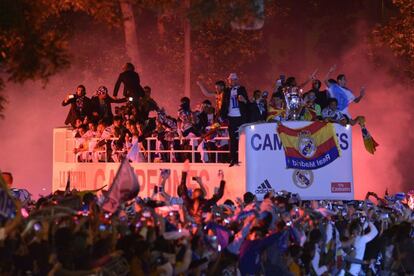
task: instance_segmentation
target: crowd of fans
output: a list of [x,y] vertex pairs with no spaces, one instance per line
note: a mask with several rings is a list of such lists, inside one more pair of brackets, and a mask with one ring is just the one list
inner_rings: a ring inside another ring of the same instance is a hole
[[[194,184],[187,177],[187,169],[184,165],[181,182],[176,192],[178,196],[167,194],[164,186],[169,176],[169,170],[164,170],[161,174],[160,181],[150,198],[135,197],[122,203],[115,213],[107,213],[101,208],[103,196],[97,196],[95,191],[71,191],[69,182],[65,191],[57,191],[36,201],[23,197],[15,200],[15,212],[10,215],[2,214],[0,232],[0,275],[6,275],[414,275],[413,195],[398,194],[381,198],[373,193],[367,193],[364,201],[304,201],[297,195],[284,191],[267,193],[260,202],[252,193],[245,193],[243,198],[229,199],[222,198],[227,185],[223,173],[219,172],[221,180],[219,187],[211,197],[207,197],[201,178],[194,178]],[[11,174],[3,174],[10,186],[12,179]]]
[[[345,75],[339,74],[336,80],[329,78],[336,67],[331,68],[325,78],[327,90],[323,90],[321,81],[316,78],[316,71],[303,83],[298,85],[294,77],[285,78],[283,74],[278,79],[273,93],[256,89],[250,98],[245,88],[241,85],[237,74],[231,73],[226,82],[220,80],[215,83],[215,91],[211,91],[201,82],[197,82],[202,93],[209,98],[215,98],[215,105],[208,99],[201,102],[193,110],[188,96],[181,98],[176,117],[169,116],[156,102],[151,96],[150,86],[141,87],[139,77],[132,64],[127,62],[116,83],[112,98],[108,93],[108,88],[100,86],[90,100],[86,95],[86,91],[83,85],[78,86],[75,94],[69,94],[63,102],[63,107],[70,104],[71,108],[65,123],[73,126],[76,143],[74,151],[78,161],[85,162],[110,161],[120,162],[136,142],[141,153],[141,159],[153,162],[182,162],[191,157],[189,151],[196,149],[200,152],[192,162],[230,162],[231,166],[238,164],[238,129],[242,124],[257,122],[278,122],[292,119],[285,94],[292,92],[299,94],[299,109],[295,111],[295,120],[310,121],[322,120],[328,122],[355,125],[358,121],[358,117],[352,118],[348,110],[349,103],[359,102],[365,94],[365,89],[361,88],[360,94],[357,98],[346,86],[347,82]],[[124,87],[123,98],[118,98],[118,91],[122,83]],[[113,115],[111,103],[125,104],[114,107]],[[303,90],[310,81],[311,89],[307,91]],[[167,154],[168,150],[174,150],[176,154]],[[214,156],[215,151],[222,152]]]
[[[14,216],[4,218],[0,230],[1,274],[10,275],[366,275],[414,275],[414,240],[413,221],[414,195],[399,194],[382,198],[370,192],[363,201],[338,201],[332,200],[310,201],[301,200],[299,196],[285,191],[269,192],[260,201],[249,191],[240,199],[223,199],[226,184],[221,171],[219,187],[209,198],[200,178],[187,179],[187,169],[183,169],[181,182],[176,192],[177,196],[168,194],[164,187],[169,175],[168,169],[162,172],[159,184],[150,198],[136,197],[123,203],[114,214],[105,212],[101,206],[107,192],[69,190],[56,192],[35,202],[19,195]],[[106,87],[100,86],[90,100],[83,85],[78,86],[75,94],[69,94],[62,104],[71,108],[65,123],[71,125],[76,143],[74,151],[79,162],[122,161],[137,146],[143,160],[154,162],[181,162],[191,158],[188,152],[196,147],[200,152],[192,162],[229,162],[231,167],[238,164],[238,129],[243,123],[262,122],[279,122],[293,119],[286,98],[287,93],[294,92],[300,96],[299,110],[295,110],[295,120],[312,121],[321,120],[345,125],[358,123],[358,117],[352,118],[348,110],[349,103],[358,103],[364,96],[366,90],[362,87],[358,98],[346,87],[346,77],[341,73],[336,80],[329,78],[335,68],[330,69],[323,82],[328,90],[323,90],[315,71],[303,84],[297,84],[295,77],[279,76],[273,92],[255,90],[250,98],[235,73],[230,74],[227,81],[216,81],[214,91],[210,91],[202,82],[196,82],[206,97],[215,99],[214,105],[208,98],[192,109],[190,99],[186,97],[181,98],[176,117],[170,116],[152,99],[150,86],[141,87],[139,76],[128,62],[118,79],[111,97]],[[125,87],[121,98],[117,98],[121,83]],[[201,154],[202,151],[218,151],[222,154]],[[194,180],[198,188],[192,189],[187,185]],[[305,87],[310,81],[312,88],[306,92]],[[112,110],[112,103],[122,104]],[[166,153],[173,148],[174,154]]]

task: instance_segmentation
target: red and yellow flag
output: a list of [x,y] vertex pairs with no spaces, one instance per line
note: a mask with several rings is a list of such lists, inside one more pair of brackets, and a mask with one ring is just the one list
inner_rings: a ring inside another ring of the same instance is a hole
[[298,129],[292,129],[280,124],[277,129],[285,151],[286,163],[287,168],[292,168],[304,170],[314,170],[325,166],[329,164],[341,155],[340,154],[336,134],[333,124],[321,122],[313,122],[313,123],[305,127]]

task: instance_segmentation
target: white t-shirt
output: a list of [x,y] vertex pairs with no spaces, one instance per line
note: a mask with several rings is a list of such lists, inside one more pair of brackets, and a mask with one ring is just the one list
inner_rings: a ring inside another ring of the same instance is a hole
[[318,274],[318,276],[328,271],[328,270],[327,266],[319,266],[320,256],[320,251],[321,251],[318,244],[315,244],[315,254],[311,262],[313,268],[317,276]]
[[338,110],[335,110],[335,111],[330,108],[331,107],[327,107],[322,110],[322,116],[325,120],[325,118],[329,118],[334,120],[338,122],[346,117],[344,115],[341,111]]
[[[352,103],[355,99],[356,98],[352,92],[348,89],[347,88],[336,85],[337,89],[339,89],[344,93],[342,94],[346,97],[347,103],[346,107],[342,110],[341,111],[342,113],[346,115],[350,118],[352,118],[349,112],[348,108],[350,103]],[[332,87],[328,88],[329,96],[335,98],[335,94],[332,91]]]
[[[356,237],[354,242],[355,252],[355,258],[359,260],[363,260],[367,243],[374,239],[377,236],[378,232],[377,228],[375,226],[372,222],[369,222],[370,232],[362,236],[358,236]],[[353,263],[350,268],[349,273],[353,275],[358,275],[361,269],[361,265]]]
[[229,105],[228,114],[229,117],[240,117],[241,115],[239,105],[237,92],[238,88],[237,86],[231,88]]

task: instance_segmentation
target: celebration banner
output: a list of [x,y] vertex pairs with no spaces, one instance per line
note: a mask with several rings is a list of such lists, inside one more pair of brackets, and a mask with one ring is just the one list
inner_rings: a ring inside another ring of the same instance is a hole
[[[310,200],[317,199],[328,199],[349,200],[354,198],[353,172],[352,169],[352,128],[343,126],[336,124],[331,125],[334,129],[335,134],[341,154],[335,161],[317,169],[304,169],[286,168],[286,155],[283,146],[282,138],[275,129],[278,127],[276,123],[261,123],[244,125],[240,139],[240,154],[239,158],[243,161],[241,167],[245,166],[247,191],[254,193],[260,200],[268,191],[278,191],[283,190],[294,193],[298,193],[302,199]],[[292,129],[305,129],[313,123],[311,122],[293,121],[284,123],[286,127]]]
[[286,167],[289,168],[304,170],[314,170],[326,166],[332,162],[340,156],[335,130],[333,124],[321,122],[314,122],[307,126],[297,129],[290,128],[282,124],[278,125],[277,129],[285,152],[286,160]]

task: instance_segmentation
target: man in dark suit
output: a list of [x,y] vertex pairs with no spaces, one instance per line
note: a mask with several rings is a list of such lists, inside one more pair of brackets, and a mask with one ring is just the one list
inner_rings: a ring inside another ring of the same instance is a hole
[[230,167],[238,164],[238,140],[239,136],[238,131],[240,126],[248,121],[248,99],[247,92],[245,87],[239,85],[239,81],[236,73],[231,73],[228,78],[229,87],[224,90],[223,99],[220,112],[222,118],[228,120],[229,124],[229,128],[228,128],[230,140],[230,152],[231,158]]
[[134,102],[135,102],[140,98],[144,96],[144,91],[140,84],[140,78],[138,74],[135,70],[134,65],[131,63],[126,63],[123,68],[124,71],[120,74],[115,85],[113,95],[116,99],[118,92],[118,91],[122,82],[124,86],[123,96],[127,98],[132,97]]
[[90,99],[86,95],[86,88],[82,85],[78,85],[77,89],[75,94],[70,94],[62,101],[62,106],[66,106],[70,104],[71,106],[70,110],[65,121],[66,125],[70,124],[74,127],[77,119],[83,121],[87,118],[91,118],[91,103]]
[[249,122],[253,123],[255,122],[266,121],[267,115],[267,108],[265,99],[262,96],[262,92],[259,90],[255,90],[253,93],[253,98],[251,102],[249,104]]

